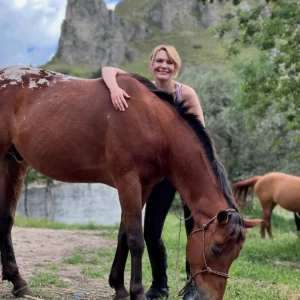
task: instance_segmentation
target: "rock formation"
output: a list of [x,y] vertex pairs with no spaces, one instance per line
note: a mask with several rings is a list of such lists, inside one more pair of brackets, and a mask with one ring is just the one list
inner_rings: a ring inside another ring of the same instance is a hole
[[[126,10],[126,15],[117,14],[113,11],[107,9],[104,0],[68,0],[66,12],[66,17],[63,23],[59,43],[58,51],[54,59],[58,59],[68,65],[80,65],[92,68],[97,69],[105,65],[118,66],[126,60],[134,61],[135,57],[135,52],[127,47],[126,42],[138,39],[145,39],[152,34],[152,26],[159,27],[162,32],[169,32],[175,30],[190,29],[198,26],[209,27],[217,23],[220,18],[217,12],[225,5],[216,0],[214,4],[208,4],[204,5],[198,0],[144,0],[144,5],[134,9]],[[118,12],[118,6],[126,7],[130,1],[132,6],[133,0],[125,0],[117,5],[116,11]]]

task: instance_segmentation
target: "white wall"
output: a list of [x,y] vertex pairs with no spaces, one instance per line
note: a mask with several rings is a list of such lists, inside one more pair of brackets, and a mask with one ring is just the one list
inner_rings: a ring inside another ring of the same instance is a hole
[[[102,225],[113,225],[120,222],[121,211],[118,196],[117,190],[108,186],[100,184],[77,184],[55,183],[48,193],[46,191],[46,187],[29,187],[27,196],[29,216],[35,218],[47,218],[51,220],[71,224],[78,223],[83,224],[91,222]],[[19,200],[17,208],[17,213],[21,215],[25,215],[24,196],[24,189]]]

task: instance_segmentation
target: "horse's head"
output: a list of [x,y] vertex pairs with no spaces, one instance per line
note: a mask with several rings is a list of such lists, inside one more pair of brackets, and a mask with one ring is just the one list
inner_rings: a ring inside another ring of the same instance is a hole
[[237,211],[230,209],[225,211],[220,211],[215,217],[210,220],[200,228],[193,231],[188,237],[187,250],[187,258],[191,267],[191,280],[186,284],[188,285],[194,280],[198,294],[196,299],[203,300],[216,300],[223,299],[228,276],[229,269],[234,260],[238,257],[244,243],[245,237],[245,229],[254,227],[262,221],[260,220],[249,220],[243,219]]

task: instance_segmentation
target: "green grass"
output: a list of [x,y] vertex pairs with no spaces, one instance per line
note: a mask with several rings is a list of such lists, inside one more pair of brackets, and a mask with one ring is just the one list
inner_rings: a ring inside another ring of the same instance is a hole
[[46,270],[57,271],[60,269],[60,266],[56,264],[51,264],[47,265],[43,265],[43,266]]
[[126,0],[126,2],[125,4],[123,0],[116,5],[115,12],[118,16],[129,17],[134,9],[137,14],[140,12],[144,9],[148,7],[152,4],[152,1],[150,0]]
[[[235,299],[240,300],[272,300],[287,299],[291,300],[300,299],[300,240],[297,235],[292,213],[276,208],[272,217],[274,240],[260,238],[259,227],[248,230],[245,245],[239,257],[232,265],[224,299],[229,300]],[[181,237],[179,253],[177,248],[179,231],[179,219],[173,214],[168,215],[163,233],[163,237],[168,253],[168,273],[170,289],[170,299],[177,299],[177,291],[183,287],[185,279],[185,248],[186,240],[183,223],[181,230]],[[88,278],[101,278],[108,279],[115,252],[115,248],[94,250],[85,249],[77,250],[63,261],[67,264],[77,264],[81,266],[81,274]],[[33,281],[33,287],[62,284],[55,274],[39,273]],[[143,281],[146,289],[151,283],[151,268],[146,250],[143,259]],[[245,217],[258,218],[261,214],[261,209],[257,201],[244,212]],[[107,229],[105,237],[116,240],[116,226]],[[130,276],[130,256],[126,266],[125,276],[128,280]],[[178,271],[176,266],[177,254],[179,258]],[[177,286],[177,275],[180,280]],[[57,266],[52,266],[55,271]]]
[[58,275],[53,273],[47,272],[37,272],[34,274],[34,278],[28,281],[30,287],[34,288],[38,287],[42,287],[55,286],[61,288],[67,288],[68,286],[69,285],[60,280]]
[[[14,226],[32,228],[43,228],[56,229],[77,230],[105,230],[109,229],[110,230],[115,229],[113,230],[118,230],[119,227],[117,223],[115,226],[108,226],[98,225],[92,222],[85,224],[71,224],[71,225],[60,222],[55,222],[50,220],[44,219],[28,218],[23,216],[17,215],[16,215],[15,219]],[[107,233],[103,233],[104,236]]]

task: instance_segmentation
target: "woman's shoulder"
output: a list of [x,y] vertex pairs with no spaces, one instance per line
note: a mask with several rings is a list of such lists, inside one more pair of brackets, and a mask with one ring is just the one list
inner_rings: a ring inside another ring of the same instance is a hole
[[183,98],[187,99],[186,98],[194,96],[196,94],[195,90],[191,87],[187,85],[183,84],[181,84],[182,92],[182,93]]

